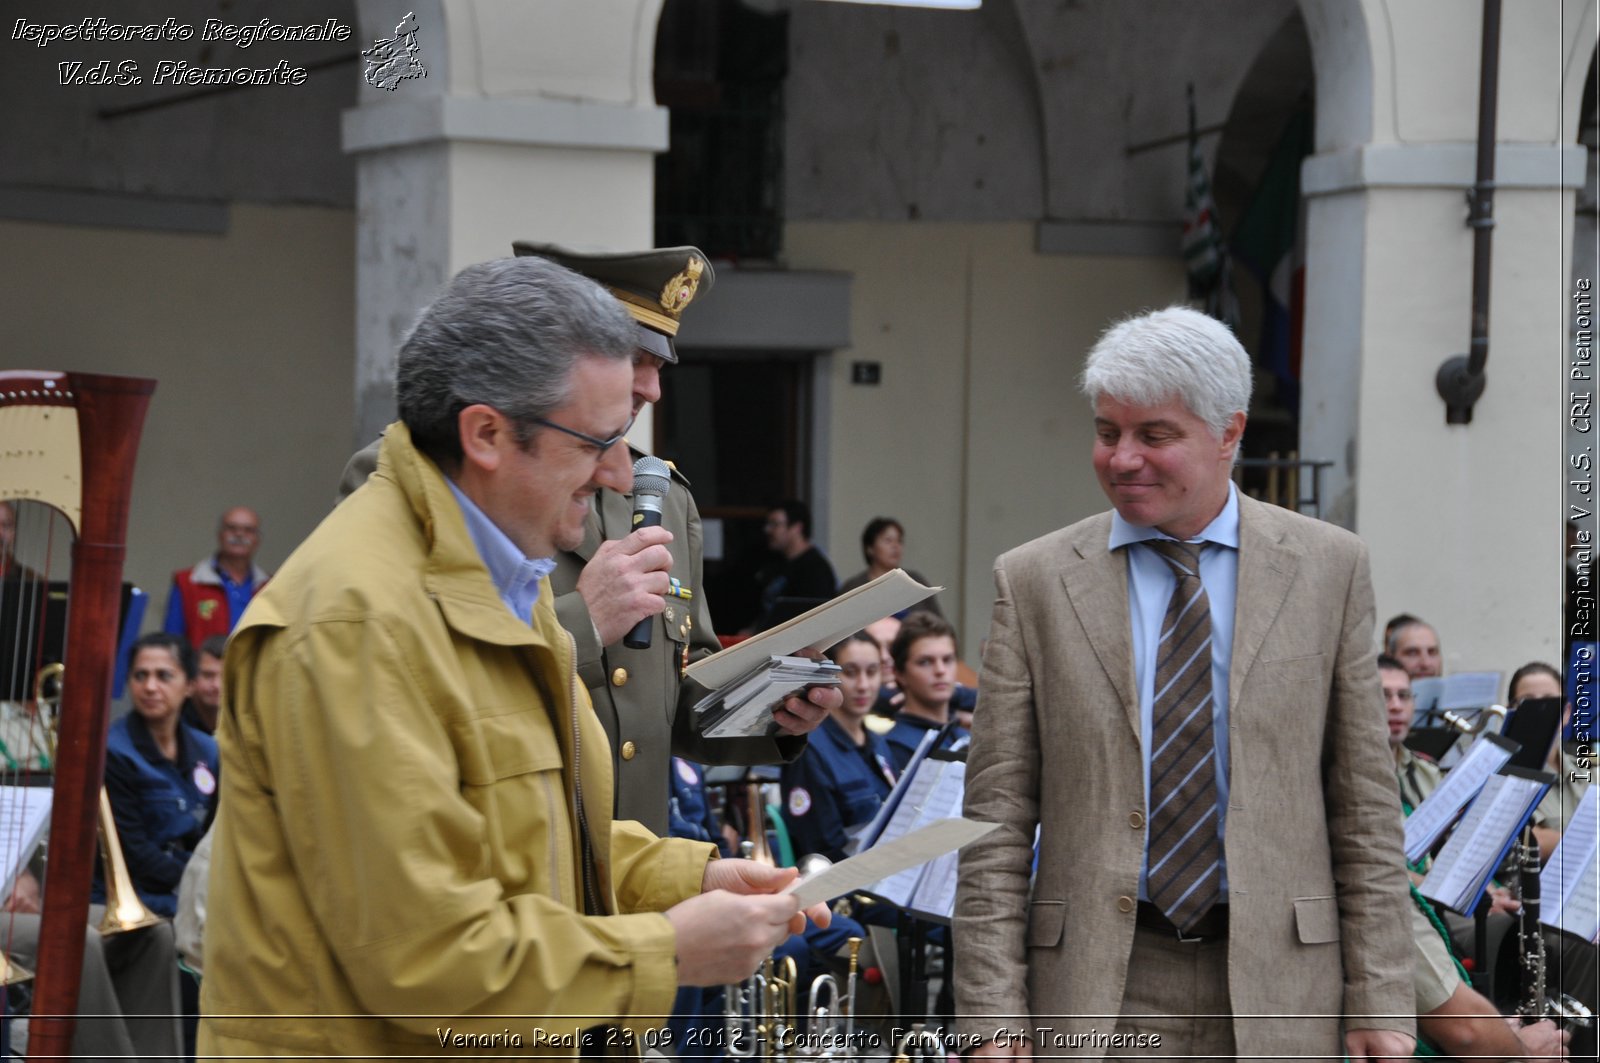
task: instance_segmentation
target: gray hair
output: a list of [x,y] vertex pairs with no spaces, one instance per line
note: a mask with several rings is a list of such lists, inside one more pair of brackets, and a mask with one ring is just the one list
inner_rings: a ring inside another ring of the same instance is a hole
[[1394,654],[1398,648],[1401,637],[1406,633],[1414,629],[1425,629],[1432,633],[1437,641],[1439,636],[1437,630],[1432,625],[1421,619],[1414,617],[1397,624],[1391,628],[1386,639],[1384,648],[1388,654]]
[[572,369],[582,355],[631,361],[638,343],[633,319],[615,298],[593,281],[541,257],[515,257],[473,265],[459,272],[424,312],[404,340],[399,353],[396,385],[399,414],[419,449],[447,468],[456,468],[462,459],[457,416],[465,407],[483,402],[502,412],[517,425],[518,442],[525,442],[533,421],[559,409],[570,399]]
[[1234,413],[1247,411],[1253,384],[1249,357],[1233,333],[1217,319],[1184,306],[1174,306],[1125,320],[1108,329],[1089,353],[1079,386],[1093,404],[1104,395],[1134,406],[1158,406],[1177,398],[1220,438]]

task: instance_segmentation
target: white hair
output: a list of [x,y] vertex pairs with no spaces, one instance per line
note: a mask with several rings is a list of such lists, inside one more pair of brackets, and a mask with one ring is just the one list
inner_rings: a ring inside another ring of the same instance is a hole
[[1248,356],[1234,334],[1219,320],[1185,306],[1175,306],[1127,319],[1109,327],[1089,353],[1079,386],[1092,404],[1104,395],[1130,405],[1152,407],[1178,398],[1220,438],[1233,414],[1247,411],[1252,388],[1251,368]]

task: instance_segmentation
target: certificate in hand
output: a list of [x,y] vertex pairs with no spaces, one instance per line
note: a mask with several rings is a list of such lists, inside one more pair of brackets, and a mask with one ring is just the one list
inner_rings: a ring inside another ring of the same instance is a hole
[[795,882],[785,892],[793,892],[805,907],[862,889],[907,869],[916,867],[979,839],[996,829],[997,825],[959,818],[946,818],[890,841],[880,843],[865,851]]

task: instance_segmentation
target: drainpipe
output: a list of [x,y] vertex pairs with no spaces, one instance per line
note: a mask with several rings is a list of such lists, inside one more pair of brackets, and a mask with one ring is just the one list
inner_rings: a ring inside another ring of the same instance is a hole
[[1440,366],[1436,376],[1437,391],[1446,404],[1446,424],[1471,424],[1474,404],[1485,391],[1488,350],[1490,283],[1492,252],[1494,165],[1501,0],[1483,0],[1478,138],[1475,183],[1467,195],[1469,210],[1467,224],[1474,232],[1470,354],[1450,356]]

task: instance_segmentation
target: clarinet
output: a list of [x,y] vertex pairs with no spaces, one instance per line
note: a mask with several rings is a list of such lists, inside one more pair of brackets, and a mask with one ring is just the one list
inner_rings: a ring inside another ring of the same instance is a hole
[[1548,1017],[1549,1002],[1546,990],[1547,955],[1538,917],[1540,908],[1539,851],[1531,825],[1524,825],[1515,852],[1516,865],[1518,869],[1517,887],[1520,903],[1518,918],[1518,939],[1522,994],[1518,1013],[1531,1023]]
[[1516,891],[1520,904],[1518,919],[1518,940],[1522,993],[1517,1013],[1530,1023],[1549,1019],[1564,1027],[1589,1027],[1594,1018],[1587,1007],[1567,994],[1559,993],[1552,997],[1547,982],[1547,951],[1539,920],[1540,900],[1540,855],[1532,825],[1524,825],[1514,855],[1517,868]]

